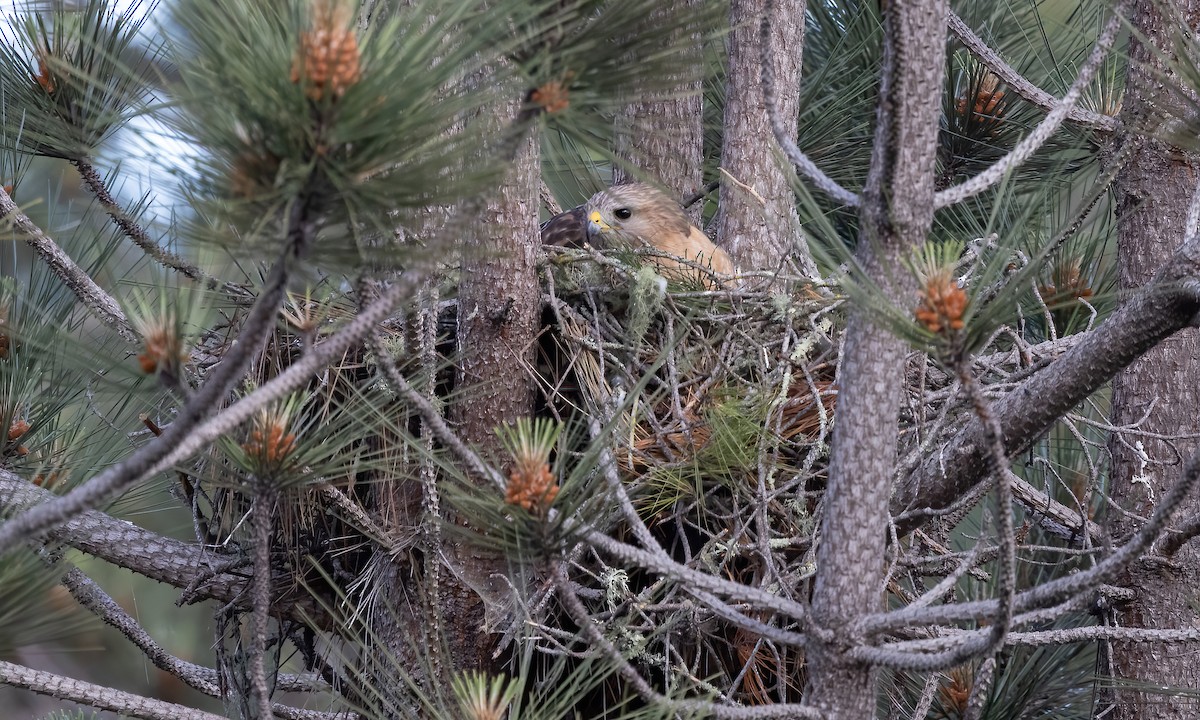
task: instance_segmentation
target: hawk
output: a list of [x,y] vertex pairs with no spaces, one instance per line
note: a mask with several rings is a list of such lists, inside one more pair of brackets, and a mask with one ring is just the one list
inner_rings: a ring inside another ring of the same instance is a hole
[[719,275],[731,277],[734,273],[733,263],[725,252],[713,244],[703,232],[692,224],[680,206],[660,190],[647,184],[635,183],[615,186],[597,193],[585,204],[551,218],[541,228],[542,244],[579,248],[586,242],[600,247],[653,248],[679,259],[652,257],[652,261],[660,273],[669,280],[701,283],[711,288],[721,286],[700,268],[707,268]]

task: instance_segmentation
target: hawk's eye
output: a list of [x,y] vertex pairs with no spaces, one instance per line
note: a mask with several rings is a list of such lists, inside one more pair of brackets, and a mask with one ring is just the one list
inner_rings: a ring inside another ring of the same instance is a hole
[[617,219],[626,220],[630,218],[633,212],[628,208],[621,207],[615,210],[614,215]]

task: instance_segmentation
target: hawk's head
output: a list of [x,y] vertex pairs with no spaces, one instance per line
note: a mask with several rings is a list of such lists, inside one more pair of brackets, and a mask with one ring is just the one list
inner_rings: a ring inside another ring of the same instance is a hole
[[[655,187],[641,183],[613,186],[596,194],[586,203],[585,212],[588,222],[588,236],[605,235],[605,240],[615,239],[634,244],[647,244],[661,248],[663,244],[660,238],[676,236],[687,236],[691,229],[691,223],[677,203]],[[597,243],[602,246],[609,243]]]

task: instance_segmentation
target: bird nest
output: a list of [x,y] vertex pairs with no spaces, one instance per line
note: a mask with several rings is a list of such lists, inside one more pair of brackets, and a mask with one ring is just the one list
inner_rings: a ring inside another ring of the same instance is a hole
[[565,421],[572,413],[610,425],[619,467],[653,517],[669,511],[680,500],[703,500],[718,486],[733,494],[769,492],[817,490],[810,482],[821,474],[836,394],[833,387],[838,301],[799,277],[752,278],[723,286],[700,279],[689,287],[665,283],[649,263],[638,267],[638,252],[618,256],[554,248],[547,266],[545,301],[557,330],[550,343],[543,342],[539,378],[550,411]]
[[[836,395],[835,376],[841,303],[830,291],[799,277],[748,278],[723,283],[700,277],[692,284],[668,284],[642,256],[653,252],[548,249],[544,278],[546,322],[555,329],[544,335],[537,372],[547,410],[564,422],[585,417],[593,438],[611,447],[624,490],[661,547],[699,570],[751,584],[762,582],[765,561],[797,587],[814,566],[815,507],[823,489]],[[752,634],[692,618],[690,639],[672,648],[655,641],[656,631],[681,621],[677,613],[628,616],[610,603],[686,602],[686,593],[673,586],[656,591],[656,579],[595,557],[576,566],[575,581],[590,591],[589,612],[609,617],[624,630],[613,631],[636,663],[651,673],[659,657],[678,651],[695,677],[722,678],[715,683],[726,688],[748,666],[736,696],[751,703],[766,701],[766,687],[788,686],[797,696],[803,683],[802,658],[792,652],[766,653]],[[621,520],[606,532],[624,534]],[[770,561],[759,552],[769,546]]]

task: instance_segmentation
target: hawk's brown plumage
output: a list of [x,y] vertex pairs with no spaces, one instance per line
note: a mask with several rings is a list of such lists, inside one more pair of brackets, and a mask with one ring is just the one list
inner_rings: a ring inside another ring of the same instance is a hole
[[573,248],[582,248],[587,239],[587,219],[584,205],[580,205],[572,209],[555,215],[541,225],[541,244]]
[[616,186],[597,193],[584,205],[553,217],[542,226],[542,243],[580,248],[586,240],[599,247],[651,247],[691,263],[656,257],[651,259],[662,274],[669,279],[679,281],[699,281],[710,286],[715,285],[708,275],[697,269],[696,265],[706,267],[721,275],[733,275],[734,268],[727,254],[713,244],[703,232],[692,224],[678,204],[656,188],[646,184],[637,183]]

